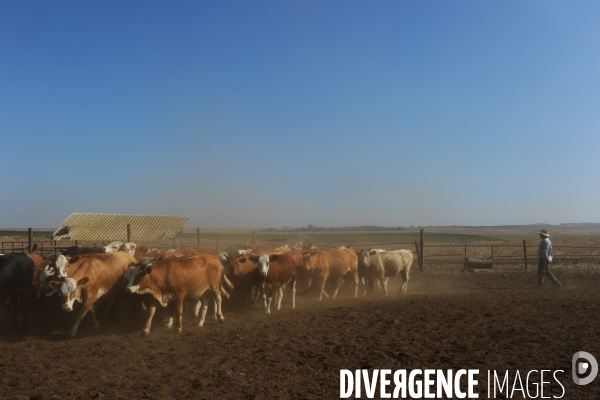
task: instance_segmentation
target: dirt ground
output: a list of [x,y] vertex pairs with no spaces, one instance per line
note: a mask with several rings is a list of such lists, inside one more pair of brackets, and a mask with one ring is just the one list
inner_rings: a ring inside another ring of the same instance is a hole
[[[241,313],[226,309],[224,325],[209,319],[204,328],[195,327],[191,314],[185,314],[183,334],[171,332],[156,322],[149,337],[142,339],[138,325],[124,328],[110,316],[100,319],[100,333],[93,335],[89,319],[83,321],[76,339],[68,341],[65,337],[73,318],[51,306],[33,311],[29,335],[22,337],[11,332],[6,318],[0,319],[0,399],[79,399],[102,398],[135,399],[309,399],[340,398],[340,369],[479,369],[479,398],[487,398],[487,370],[525,374],[532,369],[565,370],[558,376],[565,389],[565,399],[595,399],[600,397],[600,377],[587,386],[576,386],[571,379],[571,358],[576,351],[585,350],[600,359],[600,272],[585,269],[571,270],[556,268],[555,272],[565,287],[555,291],[547,281],[545,288],[536,289],[536,273],[513,270],[483,273],[413,273],[405,296],[398,295],[396,281],[388,298],[379,293],[354,300],[346,291],[337,299],[316,300],[314,295],[298,297],[296,310],[291,310],[290,294],[286,293],[282,310],[266,316],[258,303],[252,310]],[[561,396],[560,386],[547,384],[545,395]]]

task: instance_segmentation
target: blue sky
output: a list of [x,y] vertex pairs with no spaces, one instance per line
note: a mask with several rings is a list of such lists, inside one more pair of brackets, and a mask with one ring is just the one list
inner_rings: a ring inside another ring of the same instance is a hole
[[0,2],[0,185],[0,227],[55,227],[73,212],[123,213],[189,216],[186,227],[233,227],[252,228],[317,225],[322,226],[497,225],[600,221],[600,3],[596,1],[302,1],[143,2],[121,1],[10,1]]

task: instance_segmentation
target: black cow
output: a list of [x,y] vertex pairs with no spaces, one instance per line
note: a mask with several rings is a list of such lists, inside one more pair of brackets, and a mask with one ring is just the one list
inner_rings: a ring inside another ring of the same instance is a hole
[[[18,253],[0,255],[0,303],[4,303],[9,302],[12,307],[11,313],[13,330],[19,328],[21,332],[25,332],[29,308],[34,298],[36,289],[33,282],[35,270],[34,262],[27,255]],[[19,316],[22,316],[21,326],[18,327]]]
[[62,255],[72,257],[83,254],[87,254],[104,253],[104,250],[101,248],[83,247],[77,246],[72,246],[62,252]]

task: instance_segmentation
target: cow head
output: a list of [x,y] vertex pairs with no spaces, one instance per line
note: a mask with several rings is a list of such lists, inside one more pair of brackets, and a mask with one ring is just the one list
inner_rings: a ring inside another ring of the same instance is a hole
[[258,271],[261,276],[265,277],[268,275],[269,267],[269,263],[277,260],[279,256],[275,255],[262,254],[257,257],[255,256],[257,260],[256,261],[258,264]]
[[315,264],[314,262],[314,258],[316,254],[316,250],[311,252],[305,252],[303,253],[304,267],[309,270],[314,269]]
[[153,260],[150,258],[144,258],[137,264],[131,264],[127,270],[124,273],[123,277],[126,284],[125,290],[129,293],[136,293],[139,289],[139,285],[134,288],[134,281],[140,271],[144,269],[148,266],[152,264]]
[[140,288],[141,284],[145,277],[150,275],[152,272],[152,267],[149,265],[144,267],[144,266],[139,264],[133,267],[132,273],[133,277],[129,282],[126,289],[127,293],[140,293]]
[[85,277],[77,281],[72,278],[65,278],[62,282],[59,287],[59,292],[62,298],[63,304],[62,308],[69,312],[73,310],[73,305],[75,301],[81,302],[81,287],[89,282],[89,278]]
[[124,244],[122,249],[123,249],[127,252],[132,256],[135,256],[135,254],[137,246],[134,242],[129,242]]
[[228,257],[229,263],[229,270],[236,278],[242,276],[246,274],[258,266],[258,256],[254,255],[246,256],[248,255],[244,255],[240,257]]
[[122,249],[123,247],[124,246],[122,242],[118,241],[113,241],[115,242],[112,242],[102,248],[105,253],[113,253],[118,251]]
[[62,277],[66,277],[67,276],[65,271],[69,264],[70,259],[63,255],[57,255],[55,262],[54,260],[54,264],[56,271],[56,276],[60,278]]

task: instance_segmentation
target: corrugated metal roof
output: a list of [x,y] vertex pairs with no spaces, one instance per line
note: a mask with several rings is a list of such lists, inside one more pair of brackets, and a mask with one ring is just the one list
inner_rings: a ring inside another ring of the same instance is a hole
[[127,224],[130,224],[131,236],[131,241],[150,241],[158,239],[172,239],[183,226],[188,217],[184,216],[161,216],[118,214],[74,213],[66,219],[54,233],[54,240],[69,238],[73,240],[92,241],[102,241],[127,240]]

